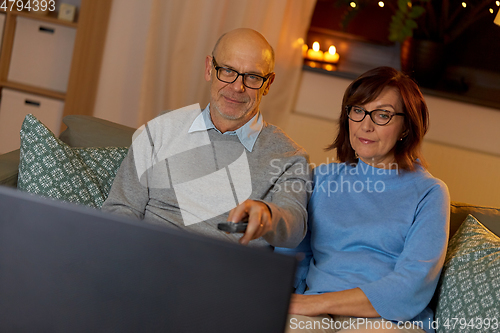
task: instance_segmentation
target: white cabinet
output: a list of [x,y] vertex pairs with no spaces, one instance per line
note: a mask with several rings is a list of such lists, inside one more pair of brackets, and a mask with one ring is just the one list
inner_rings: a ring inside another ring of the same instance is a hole
[[[32,113],[57,135],[62,128],[62,116],[73,114],[92,115],[96,96],[108,22],[113,0],[66,0],[62,2],[77,6],[77,23],[57,19],[57,12],[49,12],[45,17],[26,11],[0,11],[0,26],[3,26],[0,61],[0,86],[2,98],[0,102],[0,153],[19,148],[19,132],[22,121],[27,113]],[[1,25],[4,18],[5,24]]]
[[0,107],[0,155],[19,148],[20,144],[20,137],[19,133],[21,128],[22,123],[26,115],[31,113],[43,123],[58,137],[64,106],[64,102],[59,100],[40,96],[4,88],[2,92]]
[[76,33],[76,28],[63,26],[49,23],[30,18],[17,16],[16,28],[8,76],[8,81],[16,82],[31,85],[50,90],[66,93],[67,88]]
[[65,93],[67,89],[76,34],[76,26],[72,23],[59,24],[54,18],[54,23],[34,15],[26,16],[20,14],[12,15],[8,18],[15,21],[11,26],[14,30],[4,32],[3,38],[12,39],[8,67],[3,67],[3,74],[7,77],[2,82],[0,106],[0,154],[8,152],[19,148],[20,142],[19,132],[25,116],[30,113],[34,115],[52,131],[57,135],[60,131],[65,102]]

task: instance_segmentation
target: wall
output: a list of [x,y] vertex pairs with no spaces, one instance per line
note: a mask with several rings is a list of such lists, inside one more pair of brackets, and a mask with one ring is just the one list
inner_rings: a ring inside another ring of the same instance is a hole
[[114,0],[112,5],[103,57],[100,77],[93,116],[136,128],[143,123],[137,124],[138,112],[140,105],[140,92],[143,87],[143,74],[146,55],[147,38],[150,26],[152,0]]
[[[454,101],[424,94],[430,112],[430,128],[424,142],[423,153],[429,164],[429,171],[436,177],[441,179],[449,186],[451,200],[477,204],[500,207],[500,130],[500,110],[492,109]],[[332,142],[337,132],[336,124],[343,94],[351,80],[328,75],[304,71],[302,77],[301,84],[293,112],[284,128],[287,133],[310,153],[312,163],[316,165],[333,161],[335,156],[332,152],[326,152],[322,149]]]

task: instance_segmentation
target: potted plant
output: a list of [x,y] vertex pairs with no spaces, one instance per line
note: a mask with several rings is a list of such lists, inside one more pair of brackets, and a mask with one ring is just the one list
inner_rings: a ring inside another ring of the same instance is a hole
[[[444,67],[443,61],[446,45],[453,41],[458,37],[473,23],[484,16],[491,15],[487,8],[498,8],[494,0],[468,0],[464,1],[436,0],[384,0],[384,5],[391,9],[392,13],[391,22],[389,26],[388,37],[390,41],[401,43],[401,60],[402,70],[415,76],[420,83],[431,86],[439,77]],[[352,1],[346,0],[336,0],[337,5],[346,7],[347,12],[342,23],[344,27],[353,16],[358,8],[362,8],[374,0],[356,0],[356,7],[349,6]]]
[[389,40],[403,42],[409,37],[414,37],[423,38],[446,44],[450,43],[463,33],[472,23],[485,16],[489,15],[488,7],[498,8],[494,0],[473,0],[461,1],[439,0],[421,0],[417,1],[399,0],[386,0],[387,5],[393,8],[394,12],[389,30]]
[[405,0],[397,0],[397,4],[393,2],[394,12],[389,29],[389,39],[401,43],[401,64],[402,70],[414,76],[420,84],[432,86],[439,80],[445,68],[445,52],[446,46],[462,34],[470,25],[486,15],[491,15],[488,11],[488,6],[495,6],[495,1],[487,0],[452,1],[448,0],[424,0],[409,2]]

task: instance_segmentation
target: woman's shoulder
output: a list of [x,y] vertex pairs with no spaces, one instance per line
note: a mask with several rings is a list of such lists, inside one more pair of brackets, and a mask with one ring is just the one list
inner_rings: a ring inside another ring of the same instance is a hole
[[440,197],[441,196],[449,197],[449,193],[447,185],[440,179],[435,177],[426,169],[420,166],[414,172],[410,172],[413,174],[413,181],[417,190],[424,194],[431,192],[440,193]]
[[437,178],[430,173],[427,169],[419,165],[417,165],[416,170],[412,172],[407,172],[414,175],[414,178],[418,179],[419,182],[424,183],[427,185],[433,185],[446,186],[444,182],[441,179]]

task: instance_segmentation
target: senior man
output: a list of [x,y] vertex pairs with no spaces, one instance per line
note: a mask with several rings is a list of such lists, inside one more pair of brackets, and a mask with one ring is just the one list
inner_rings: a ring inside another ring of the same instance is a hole
[[[251,29],[236,29],[221,36],[214,47],[212,54],[206,57],[204,74],[206,81],[210,82],[210,103],[202,112],[196,105],[169,112],[152,120],[135,139],[129,152],[118,172],[108,198],[103,205],[103,210],[132,216],[155,223],[180,228],[207,235],[239,242],[243,244],[291,247],[297,246],[305,235],[307,227],[307,213],[306,208],[311,177],[307,153],[289,138],[281,129],[265,122],[259,109],[262,96],[267,95],[275,77],[274,68],[274,50],[261,34]],[[225,233],[217,229],[217,224],[224,221],[239,222],[248,219],[248,225],[243,235]]]

